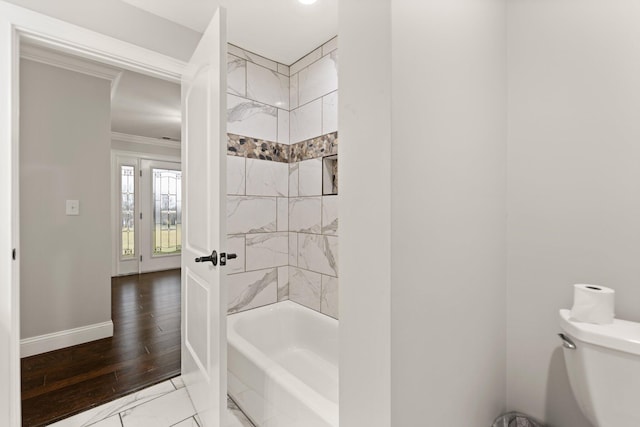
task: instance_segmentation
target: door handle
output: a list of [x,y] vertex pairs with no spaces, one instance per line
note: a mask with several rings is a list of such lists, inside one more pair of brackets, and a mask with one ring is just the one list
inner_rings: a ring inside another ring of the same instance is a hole
[[197,263],[204,262],[212,262],[213,265],[216,266],[218,262],[218,255],[216,250],[213,250],[211,254],[212,255],[195,258],[195,262]]
[[[215,249],[211,254],[212,255],[195,258],[195,262],[199,263],[202,262],[211,262],[215,267],[218,263],[218,254]],[[220,255],[220,265],[225,267],[227,259],[228,260],[237,258],[237,254],[233,253],[228,254],[223,252]]]

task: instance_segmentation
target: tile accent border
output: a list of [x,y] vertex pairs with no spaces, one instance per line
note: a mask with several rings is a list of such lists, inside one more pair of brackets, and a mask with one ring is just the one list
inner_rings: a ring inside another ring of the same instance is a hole
[[227,135],[227,154],[233,156],[244,157],[248,158],[265,160],[285,163],[289,163],[288,156],[288,145],[280,143],[242,136],[229,133]]
[[339,153],[338,152],[338,132],[333,132],[321,136],[296,143],[289,146],[289,163],[318,158]]
[[227,136],[227,154],[233,156],[257,159],[287,163],[293,163],[305,160],[319,158],[330,155],[337,154],[338,150],[338,132],[333,132],[321,136],[296,143],[290,145],[276,142],[257,139],[229,133]]

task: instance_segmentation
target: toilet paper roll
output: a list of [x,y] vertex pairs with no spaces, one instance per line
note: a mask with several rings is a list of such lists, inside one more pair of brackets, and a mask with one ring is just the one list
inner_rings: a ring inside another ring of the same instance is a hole
[[603,286],[584,284],[574,284],[574,303],[571,312],[571,318],[577,321],[598,324],[608,324],[613,322],[614,316],[615,290]]

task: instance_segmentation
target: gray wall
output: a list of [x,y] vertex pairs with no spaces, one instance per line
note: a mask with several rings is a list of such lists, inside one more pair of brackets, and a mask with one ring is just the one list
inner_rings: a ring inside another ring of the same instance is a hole
[[508,196],[509,200],[508,315],[508,406],[544,419],[553,427],[584,427],[589,425],[579,411],[570,390],[560,344],[558,340],[558,308],[571,308],[573,283],[596,283],[616,289],[616,317],[640,322],[640,119],[640,50],[636,47],[640,36],[640,4],[623,0],[515,0],[509,2],[509,153]]
[[391,273],[391,394],[393,426],[421,425],[459,427],[488,426],[505,407],[505,378],[506,158],[506,4],[504,0],[417,1],[409,0],[392,0],[392,104]]
[[[21,126],[20,161],[21,277],[21,338],[27,338],[111,320],[110,256],[111,252],[110,224],[110,83],[105,80],[22,59],[20,79]],[[80,199],[80,216],[66,216],[65,210],[65,199]]]

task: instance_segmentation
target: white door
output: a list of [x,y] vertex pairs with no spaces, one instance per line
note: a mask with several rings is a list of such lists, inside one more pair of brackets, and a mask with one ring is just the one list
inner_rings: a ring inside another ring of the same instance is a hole
[[[191,59],[182,79],[183,128],[182,141],[182,163],[184,196],[183,211],[182,281],[183,295],[182,373],[189,393],[204,427],[225,426],[226,404],[226,305],[225,273],[220,261],[220,257],[226,243],[226,205],[225,201],[226,171],[226,12],[221,7],[216,12]],[[211,254],[214,249],[217,253],[217,266],[212,262],[196,262],[195,259]]]

